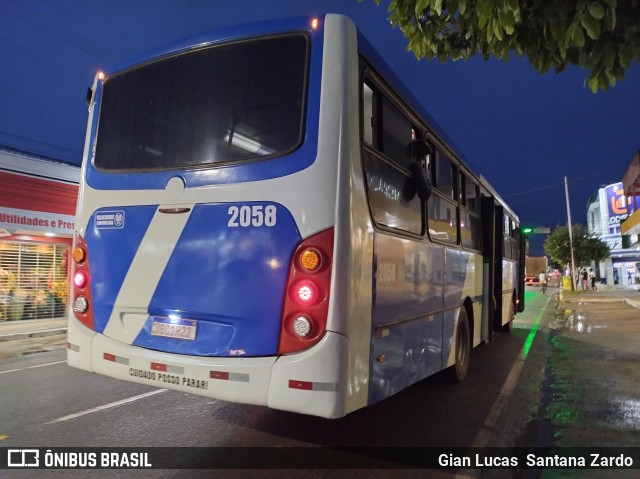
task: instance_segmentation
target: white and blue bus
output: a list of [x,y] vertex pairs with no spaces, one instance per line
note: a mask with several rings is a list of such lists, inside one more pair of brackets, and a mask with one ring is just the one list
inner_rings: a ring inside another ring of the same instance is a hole
[[[336,418],[390,396],[436,372],[447,369],[453,380],[461,381],[467,373],[472,348],[491,339],[494,332],[509,329],[516,310],[523,308],[522,262],[518,218],[484,179],[472,172],[347,17],[329,13],[319,18],[267,22],[203,34],[97,76],[88,96],[89,115],[77,212],[68,339],[68,362],[71,366],[124,380],[230,401],[331,418]],[[411,177],[405,149],[414,138],[427,142],[433,150],[424,169],[434,189],[428,201],[402,194]]]

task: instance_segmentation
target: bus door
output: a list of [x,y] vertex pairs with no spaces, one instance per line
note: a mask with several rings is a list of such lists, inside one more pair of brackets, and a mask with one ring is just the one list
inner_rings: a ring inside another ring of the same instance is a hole
[[501,313],[502,309],[503,265],[503,220],[504,214],[503,207],[498,204],[492,196],[482,196],[483,249],[484,279],[483,304],[483,318],[487,318],[487,322],[483,320],[482,339],[490,342],[493,332],[500,332],[502,325]]

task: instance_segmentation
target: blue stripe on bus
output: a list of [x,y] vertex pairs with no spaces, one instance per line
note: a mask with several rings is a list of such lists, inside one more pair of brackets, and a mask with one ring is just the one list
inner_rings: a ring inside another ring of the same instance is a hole
[[[249,356],[272,355],[277,353],[283,302],[291,255],[301,238],[293,218],[287,209],[275,203],[258,202],[254,203],[196,205],[179,239],[149,304],[149,314],[160,316],[177,315],[184,318],[198,320],[196,341],[151,336],[151,316],[134,342],[136,346],[182,354],[212,356],[244,355]],[[262,211],[264,216],[258,226],[246,225],[261,215],[249,215],[249,211]],[[239,215],[236,221],[238,226],[229,227],[232,217],[230,208],[237,208]],[[268,206],[270,215],[268,227],[265,211]]]
[[[102,208],[98,210],[91,216],[85,236],[88,250],[88,258],[91,269],[91,290],[94,312],[94,327],[97,332],[102,332],[105,328],[112,311],[114,304],[128,270],[145,234],[157,208],[156,205],[109,208]],[[103,220],[101,225],[96,222],[97,215],[113,211],[123,211],[124,222],[122,227],[109,224],[107,220]]]

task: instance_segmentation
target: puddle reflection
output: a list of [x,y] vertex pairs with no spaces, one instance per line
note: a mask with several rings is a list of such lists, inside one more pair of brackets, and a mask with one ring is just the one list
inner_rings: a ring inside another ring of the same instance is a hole
[[575,331],[579,333],[584,333],[588,334],[600,329],[606,328],[606,326],[601,324],[591,324],[585,313],[577,310],[565,310],[563,314],[557,314],[554,324],[554,328],[569,331]]

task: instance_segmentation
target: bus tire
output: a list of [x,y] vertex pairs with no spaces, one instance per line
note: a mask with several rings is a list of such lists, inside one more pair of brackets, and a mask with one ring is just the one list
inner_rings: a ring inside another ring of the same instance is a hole
[[458,383],[463,381],[467,375],[470,363],[471,344],[470,337],[470,332],[466,308],[461,307],[454,337],[455,357],[455,363],[446,370],[448,382]]
[[507,323],[502,326],[502,332],[508,333],[512,331],[513,327],[513,323],[515,315],[515,309],[513,304],[512,302],[509,312],[509,319]]

